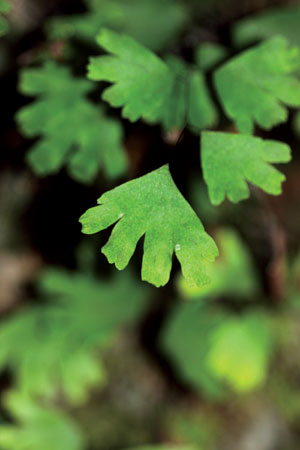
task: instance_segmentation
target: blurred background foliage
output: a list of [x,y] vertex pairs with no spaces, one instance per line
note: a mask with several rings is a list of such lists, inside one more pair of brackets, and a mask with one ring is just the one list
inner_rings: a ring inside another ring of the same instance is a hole
[[[99,110],[99,95],[85,79],[88,56],[99,54],[94,37],[103,26],[129,34],[156,52],[182,58],[189,64],[194,58],[210,84],[212,68],[239,50],[279,32],[300,47],[300,4],[294,1],[254,0],[78,0],[70,2],[65,0],[0,0],[0,34],[5,34],[0,43],[1,96],[3,107],[0,161],[0,367],[1,371],[0,448],[4,450],[237,450],[298,450],[300,445],[300,257],[299,162],[300,112],[291,113],[288,123],[275,128],[271,136],[290,143],[294,151],[292,164],[285,169],[287,179],[282,197],[270,198],[253,188],[252,199],[234,206],[228,203],[216,208],[209,203],[206,191],[195,169],[198,165],[193,149],[198,146],[197,138],[188,132],[179,140],[178,130],[169,132],[140,123],[134,125],[122,120],[102,103]],[[80,232],[78,218],[104,190],[112,188],[115,177],[133,178],[149,171],[163,160],[170,161],[173,177],[219,244],[220,258],[210,269],[212,284],[201,289],[188,287],[174,268],[172,283],[158,290],[140,282],[138,272],[142,248],[135,254],[132,270],[119,273],[108,267],[98,249],[107,236],[86,239]],[[88,125],[102,124],[100,153],[94,150],[98,129],[90,135]],[[44,77],[50,77],[48,97],[35,88]],[[36,117],[42,121],[51,118],[41,130],[37,125]],[[60,148],[62,152],[49,152],[49,142]],[[82,147],[90,151],[88,160],[80,156]],[[81,114],[78,123],[72,117],[73,107]],[[116,158],[109,160],[104,155],[113,150]],[[38,95],[42,95],[35,101],[22,95]],[[62,140],[62,129],[68,130],[66,141]],[[31,79],[25,72],[36,78],[32,89]],[[38,107],[44,101],[48,109]]]

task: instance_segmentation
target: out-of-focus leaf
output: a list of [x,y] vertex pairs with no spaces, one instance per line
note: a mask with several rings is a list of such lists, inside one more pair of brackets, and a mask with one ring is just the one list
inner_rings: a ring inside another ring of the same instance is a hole
[[286,176],[270,165],[273,163],[282,163],[289,162],[291,158],[291,153],[288,145],[278,141],[262,140],[261,138],[245,135],[217,132],[202,132],[201,137],[201,158],[204,177],[206,183],[208,187],[209,195],[212,204],[217,205],[223,202],[226,196],[231,201],[235,203],[248,198],[250,195],[246,181],[255,185],[270,194],[277,195],[281,194],[282,190],[281,186]]
[[223,60],[228,56],[228,50],[223,46],[219,44],[211,42],[204,42],[196,47],[195,52],[195,61],[197,65],[201,70],[206,71],[212,69],[215,65],[219,63]]
[[144,176],[126,183],[102,195],[98,200],[99,206],[90,209],[79,219],[83,226],[83,232],[87,234],[93,234],[103,230],[117,222],[107,243],[102,250],[110,263],[114,263],[119,270],[125,269],[135,250],[137,243],[141,237],[145,234],[144,253],[142,267],[142,279],[151,283],[158,287],[164,285],[168,282],[172,265],[172,256],[174,251],[181,265],[183,274],[189,284],[195,284],[200,286],[209,282],[206,272],[206,266],[209,262],[213,262],[218,253],[217,248],[213,240],[205,231],[203,225],[190,206],[179,192],[170,174],[168,166],[166,165]]
[[264,315],[254,314],[250,314],[240,317],[229,319],[212,332],[210,345],[211,345],[207,360],[209,366],[213,373],[221,379],[225,381],[235,390],[239,392],[247,392],[262,385],[266,378],[272,345],[272,335],[269,321]]
[[[119,8],[121,9],[123,18],[121,26],[119,27],[120,31],[124,32],[154,51],[159,51],[161,50],[177,39],[187,22],[189,14],[186,2],[175,0],[118,0]],[[99,4],[99,0],[95,1]]]
[[254,15],[241,20],[233,27],[233,39],[236,44],[240,46],[255,42],[259,39],[269,38],[275,35],[283,35],[290,43],[300,46],[300,30],[299,26],[300,18],[300,8],[299,4],[294,5],[282,6],[266,10],[259,14]]
[[270,322],[262,313],[253,312],[239,316],[235,316],[216,307],[197,302],[179,304],[169,318],[161,337],[161,343],[163,348],[172,359],[178,372],[184,380],[192,385],[196,389],[210,397],[221,397],[229,393],[228,387],[240,393],[249,391],[262,385],[266,377],[272,349],[272,330]]
[[185,3],[175,0],[87,0],[86,3],[89,8],[89,12],[79,15],[54,18],[48,23],[48,33],[51,38],[66,38],[74,36],[93,42],[101,27],[108,27],[114,30],[126,33],[147,47],[155,51],[159,51],[171,43],[179,34],[188,20],[188,11]]
[[11,7],[11,5],[9,1],[5,0],[0,0],[0,37],[7,33],[9,29],[9,26],[7,21],[4,15],[10,11]]
[[71,403],[80,404],[86,400],[90,386],[102,386],[106,380],[106,374],[99,358],[99,351],[105,348],[109,345],[121,326],[134,320],[142,311],[145,304],[144,287],[135,284],[126,272],[117,277],[110,283],[96,281],[88,276],[56,270],[47,270],[40,281],[40,291],[49,298],[47,305],[31,307],[10,317],[0,326],[0,368],[8,367],[13,371],[18,389],[30,395],[35,394],[53,398],[61,391]]
[[72,77],[70,70],[48,61],[42,68],[24,69],[21,75],[20,88],[21,92],[27,95],[38,97],[36,101],[21,109],[17,115],[17,120],[24,134],[30,137],[43,136],[32,148],[28,155],[28,162],[35,172],[41,176],[57,172],[63,165],[67,164],[70,175],[80,182],[91,182],[98,173],[100,167],[104,167],[108,177],[116,177],[124,173],[126,166],[126,159],[122,143],[123,134],[121,124],[115,120],[105,117],[102,110],[94,105],[86,98],[86,94],[93,89],[93,84],[88,81]]
[[163,350],[170,358],[175,370],[182,379],[187,383],[191,385],[198,391],[203,393],[207,396],[214,399],[222,398],[224,395],[224,387],[218,378],[209,369],[206,364],[209,351],[209,338],[213,330],[217,329],[226,319],[226,314],[221,310],[206,306],[201,302],[190,302],[179,304],[168,317],[166,324],[162,332],[160,341]]
[[0,445],[2,450],[54,450],[83,450],[87,447],[83,434],[73,421],[62,412],[56,409],[49,407],[44,407],[36,404],[29,398],[16,391],[12,391],[7,394],[6,398],[5,405],[14,416],[17,422],[15,425],[5,424],[0,424]]
[[238,55],[222,66],[214,73],[214,80],[218,94],[228,117],[234,120],[241,133],[252,134],[255,122],[264,129],[269,129],[282,122],[286,121],[288,113],[286,106],[295,107],[300,106],[300,82],[293,74],[300,66],[300,53],[298,47],[290,47],[287,40],[281,37],[273,37],[259,45]]
[[158,120],[161,122],[165,131],[171,131],[175,130],[179,131],[185,127],[187,116],[187,106],[188,88],[187,84],[188,74],[188,68],[184,61],[177,57],[171,55],[166,58],[167,63],[174,76],[174,80],[172,84],[172,89],[170,90],[168,95],[161,107],[159,113],[159,117],[155,117],[154,122]]
[[208,266],[208,272],[211,279],[211,283],[201,288],[188,286],[182,276],[178,281],[179,292],[187,298],[197,299],[208,298],[214,298],[220,296],[238,297],[252,299],[258,291],[258,284],[249,250],[245,245],[237,233],[232,229],[222,229],[216,234],[216,239],[220,253],[220,256],[214,264]]
[[124,16],[122,10],[118,1],[110,0],[101,0],[95,1],[87,0],[86,3],[88,8],[88,12],[79,14],[54,17],[49,20],[46,25],[46,30],[50,39],[67,39],[73,37],[79,38],[94,43],[96,36],[102,27],[118,28],[121,27],[124,20]]
[[209,128],[216,125],[217,119],[217,112],[215,107],[211,99],[206,83],[204,76],[202,72],[198,70],[192,70],[189,76],[188,96],[188,118],[187,122],[195,131],[199,131],[205,128]]
[[172,55],[167,58],[167,63],[174,75],[174,82],[172,88],[166,100],[163,104],[159,114],[155,121],[161,122],[165,131],[181,130],[187,125],[191,126],[191,130],[197,133],[202,129],[214,126],[217,120],[217,112],[211,99],[203,72],[187,66],[184,61],[179,58]]

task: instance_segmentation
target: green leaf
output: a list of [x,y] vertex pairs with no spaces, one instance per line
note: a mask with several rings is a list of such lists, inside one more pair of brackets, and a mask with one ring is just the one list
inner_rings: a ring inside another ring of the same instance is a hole
[[188,124],[194,132],[198,132],[202,129],[215,125],[217,120],[217,112],[211,99],[206,83],[206,81],[201,71],[189,67],[182,59],[172,55],[168,55],[166,61],[174,77],[173,84],[168,96],[162,105],[157,116],[153,118],[153,122],[162,124],[165,132],[180,131]]
[[282,163],[290,161],[291,158],[289,146],[281,142],[266,140],[257,137],[218,132],[202,132],[201,139],[201,155],[204,178],[208,188],[211,202],[215,205],[222,203],[226,196],[234,203],[249,197],[249,190],[246,181],[260,188],[269,194],[278,195],[281,193],[281,185],[285,178],[285,176],[269,164],[274,163]]
[[34,144],[28,155],[28,161],[33,170],[41,177],[59,171],[66,163],[69,172],[72,177],[81,182],[91,182],[96,176],[100,167],[104,167],[108,177],[117,177],[124,173],[126,166],[126,160],[122,144],[123,134],[121,124],[115,120],[105,117],[101,109],[92,104],[86,97],[87,93],[92,90],[93,84],[88,81],[72,77],[69,70],[52,62],[48,62],[42,68],[26,69],[21,73],[20,90],[24,94],[38,97],[36,101],[21,109],[17,115],[17,120],[24,134],[30,137],[42,136],[40,140]]
[[209,94],[203,74],[198,70],[189,68],[181,58],[171,56],[167,57],[166,63],[160,59],[150,51],[129,37],[106,30],[102,30],[97,41],[106,49],[114,55],[92,58],[89,67],[89,78],[98,81],[110,81],[114,86],[104,90],[102,98],[115,107],[123,107],[122,115],[132,121],[142,118],[151,123],[161,123],[166,131],[181,130],[187,123],[198,130],[203,128],[212,126],[216,123],[217,115]]
[[212,69],[215,65],[219,63],[228,56],[228,51],[226,48],[219,44],[211,42],[204,42],[197,46],[195,50],[195,60],[197,65],[201,70],[206,71]]
[[133,122],[142,117],[147,120],[154,120],[160,113],[160,109],[170,94],[174,80],[172,72],[166,64],[152,52],[144,47],[129,36],[123,35],[104,29],[100,33],[98,37],[98,42],[104,49],[112,54],[98,57],[92,58],[89,67],[88,77],[95,81],[108,81],[114,85],[104,90],[102,97],[105,100],[113,107],[123,107],[122,115]]
[[[189,17],[188,5],[184,2],[176,0],[118,0],[119,7],[122,11],[123,18],[122,25],[119,27],[120,31],[129,35],[147,47],[154,51],[160,51],[174,42],[179,36],[187,22]],[[99,0],[95,1],[99,4]]]
[[275,35],[283,35],[291,44],[299,46],[300,40],[300,30],[299,26],[300,18],[300,5],[294,5],[282,6],[271,9],[268,9],[259,14],[254,15],[241,20],[233,27],[233,39],[236,44],[240,46],[247,45],[258,40],[272,37]]
[[187,298],[194,299],[202,299],[215,298],[227,296],[231,298],[235,298],[242,299],[246,298],[249,300],[256,298],[258,290],[258,281],[249,250],[238,234],[234,229],[225,228],[218,231],[216,235],[216,240],[220,252],[220,256],[216,262],[208,267],[207,270],[212,283],[208,285],[200,288],[196,286],[192,287],[188,286],[181,276],[178,281],[179,292]]
[[[63,394],[70,403],[78,405],[86,401],[91,387],[103,387],[106,382],[106,373],[103,367],[98,353],[109,346],[120,327],[133,321],[142,312],[145,305],[144,286],[135,285],[127,273],[121,274],[111,283],[99,282],[88,276],[51,269],[45,272],[40,280],[41,297],[48,300],[46,305],[32,307],[10,316],[0,328],[0,369],[8,367],[14,372],[17,387],[19,391],[31,396],[36,395],[52,399]],[[125,304],[124,295],[128,296]]]
[[48,34],[51,38],[68,38],[73,36],[93,42],[101,27],[107,27],[111,29],[125,33],[132,37],[147,47],[155,51],[161,50],[174,41],[183,28],[187,21],[188,17],[188,13],[187,8],[184,3],[174,0],[139,0],[86,0],[87,5],[89,12],[83,14],[58,17],[50,20],[47,26]]
[[228,117],[234,120],[239,130],[243,133],[252,134],[255,122],[264,129],[269,129],[276,125],[287,120],[288,112],[285,106],[295,107],[300,106],[300,82],[292,73],[300,67],[300,56],[299,49],[295,47],[289,48],[288,42],[283,37],[274,37],[251,49],[235,57],[215,72],[214,80],[218,94]]
[[207,367],[206,362],[209,349],[209,338],[212,332],[226,320],[226,316],[224,312],[219,309],[212,308],[203,303],[195,301],[196,302],[180,302],[172,311],[168,316],[160,337],[160,344],[165,353],[170,357],[176,371],[181,378],[195,388],[198,392],[203,393],[208,397],[217,399],[224,396],[224,387],[221,382],[211,370]]
[[199,132],[199,130],[212,127],[216,125],[217,119],[217,112],[215,107],[210,97],[210,96],[203,73],[198,70],[192,70],[189,77],[189,83],[188,110],[188,124],[192,127]]
[[16,391],[11,391],[6,395],[5,404],[11,414],[15,415],[16,425],[6,424],[0,424],[0,441],[1,449],[6,450],[53,450],[53,442],[56,450],[84,450],[87,446],[82,432],[73,421],[73,420],[60,411],[51,407],[40,406],[29,398]]
[[262,385],[265,380],[271,352],[272,336],[269,322],[266,317],[261,314],[252,313],[244,317],[232,318],[221,325],[211,334],[211,348],[208,357],[208,365],[215,374],[226,382],[239,392],[247,392],[257,387]]
[[[74,327],[82,333],[91,333],[91,338],[95,333],[95,337],[104,335],[110,335],[110,329],[116,329],[124,324],[131,323],[138,318],[144,310],[146,303],[148,289],[134,278],[128,270],[122,273],[116,274],[113,280],[107,281],[99,280],[77,272],[73,273],[56,269],[48,269],[42,275],[39,283],[39,287],[41,294],[50,296],[58,302],[60,306],[69,313],[76,311],[72,318]],[[126,302],[123,301],[124,295],[128,294],[128,298]]]
[[118,29],[122,25],[124,18],[121,6],[118,1],[108,0],[101,0],[95,1],[87,0],[85,2],[89,12],[78,14],[53,17],[46,23],[46,31],[50,39],[66,39],[74,37],[93,43],[97,34],[102,27],[116,28]]
[[3,14],[7,14],[11,9],[11,5],[9,1],[5,0],[0,0],[0,37],[4,35],[8,32],[9,28],[8,22],[7,21],[3,15]]
[[262,385],[266,378],[268,368],[272,354],[273,337],[272,324],[269,319],[259,311],[253,311],[247,314],[237,316],[227,312],[214,305],[209,305],[203,302],[195,302],[187,303],[181,302],[173,311],[169,317],[162,333],[160,342],[163,348],[172,359],[175,367],[183,379],[208,397],[221,398],[230,393],[228,387],[239,393],[248,392]]
[[109,240],[102,250],[110,263],[114,263],[119,270],[125,269],[135,250],[137,243],[141,237],[145,235],[143,264],[142,265],[142,279],[151,283],[158,287],[166,284],[169,279],[172,263],[172,255],[174,251],[181,265],[183,274],[189,284],[203,285],[209,282],[206,272],[206,264],[213,261],[218,253],[217,248],[211,237],[206,234],[202,224],[192,209],[177,189],[172,179],[167,165],[166,165],[140,178],[128,182],[102,195],[97,202],[101,205],[90,209],[79,219],[83,226],[83,232],[89,234],[97,233],[117,222]]
[[168,97],[161,108],[160,115],[156,120],[162,123],[165,131],[181,130],[188,124],[193,130],[198,133],[200,129],[211,127],[216,124],[217,118],[217,112],[212,101],[207,87],[205,78],[202,72],[193,68],[188,67],[183,60],[177,57],[169,56],[166,61],[170,69],[174,75],[174,83]]
[[166,58],[166,62],[174,75],[174,81],[172,84],[172,88],[169,92],[168,96],[162,105],[159,112],[159,116],[155,118],[154,122],[158,121],[162,124],[165,131],[167,132],[175,130],[179,131],[183,129],[186,123],[187,115],[187,99],[188,91],[187,80],[189,71],[187,66],[182,59],[172,55],[170,55]]

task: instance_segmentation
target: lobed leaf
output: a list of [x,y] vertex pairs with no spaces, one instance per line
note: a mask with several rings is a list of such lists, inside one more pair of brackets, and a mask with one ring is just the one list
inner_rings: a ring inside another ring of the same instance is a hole
[[[48,269],[40,279],[40,289],[43,297],[49,301],[46,305],[32,307],[11,316],[0,328],[0,369],[8,368],[13,370],[18,390],[31,398],[38,396],[54,400],[58,394],[65,397],[72,404],[79,405],[86,401],[90,388],[94,386],[103,387],[106,382],[106,374],[99,353],[109,345],[121,326],[130,323],[142,312],[145,305],[145,290],[134,283],[127,273],[121,274],[111,283],[99,282],[90,277],[76,273],[72,274],[60,270]],[[124,296],[129,295],[125,303]]]
[[20,89],[24,94],[38,97],[36,101],[22,108],[17,114],[16,118],[24,134],[30,137],[42,136],[32,147],[27,158],[30,165],[38,175],[43,176],[57,172],[66,164],[69,172],[72,177],[81,182],[91,182],[98,173],[100,167],[104,167],[109,177],[116,177],[124,173],[126,166],[126,159],[122,143],[123,135],[121,124],[116,120],[105,117],[101,109],[92,104],[85,96],[93,87],[91,82],[72,77],[69,70],[52,62],[47,62],[42,68],[26,69],[21,73]]
[[217,116],[216,111],[209,94],[204,76],[201,71],[195,68],[191,69],[180,58],[173,56],[168,56],[165,63],[153,53],[128,36],[121,35],[105,30],[100,33],[98,41],[103,48],[113,54],[92,58],[89,67],[89,78],[93,80],[112,82],[112,86],[104,90],[102,98],[115,107],[122,107],[122,115],[132,121],[142,118],[151,123],[161,123],[166,131],[181,130],[188,124],[197,129],[213,126],[216,122]]
[[186,283],[181,276],[178,280],[179,293],[186,298],[193,299],[212,299],[227,296],[232,299],[249,300],[256,298],[258,292],[259,292],[257,275],[252,261],[250,251],[234,229],[225,228],[218,231],[215,237],[220,252],[220,256],[216,262],[208,267],[208,271],[211,281],[209,285],[200,288],[196,286],[191,288]]
[[101,97],[114,107],[122,107],[122,116],[134,122],[141,117],[147,120],[153,120],[159,115],[161,107],[168,97],[171,91],[174,80],[173,74],[167,65],[153,53],[149,50],[130,37],[125,35],[120,35],[112,31],[103,29],[100,33],[97,39],[98,43],[107,51],[112,54],[91,58],[89,67],[88,76],[91,80],[98,81],[107,81],[113,84],[111,87],[105,89]]
[[218,132],[203,132],[201,136],[201,156],[204,178],[207,185],[211,202],[215,205],[222,203],[226,196],[234,203],[249,197],[249,190],[246,181],[255,185],[270,194],[277,195],[281,194],[281,184],[285,180],[285,176],[273,167],[272,168],[271,163],[282,163],[289,162],[291,158],[289,145],[277,141],[263,140],[257,137]]
[[230,118],[234,120],[240,132],[249,134],[253,132],[255,122],[264,129],[269,129],[276,125],[287,120],[287,106],[295,107],[300,106],[300,82],[293,74],[300,66],[300,53],[298,48],[289,46],[287,40],[281,37],[274,37],[259,45],[238,55],[222,66],[214,73],[214,80],[217,91],[226,113]]
[[205,267],[208,262],[212,262],[218,254],[217,248],[211,237],[206,234],[202,224],[192,209],[177,189],[172,179],[167,165],[166,165],[142,177],[124,184],[102,195],[98,201],[99,206],[90,209],[79,219],[83,226],[83,233],[92,234],[105,229],[117,222],[107,243],[102,250],[110,263],[114,263],[119,270],[124,269],[133,255],[137,242],[145,234],[144,251],[142,267],[142,279],[151,283],[158,287],[166,284],[169,279],[172,263],[172,255],[174,251],[181,265],[183,274],[189,284],[203,285],[209,282]]

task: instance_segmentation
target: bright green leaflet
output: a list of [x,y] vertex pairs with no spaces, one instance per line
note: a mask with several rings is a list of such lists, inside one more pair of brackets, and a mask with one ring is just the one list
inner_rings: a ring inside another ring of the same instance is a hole
[[255,311],[239,316],[223,311],[215,305],[209,305],[205,302],[180,303],[168,319],[161,336],[161,342],[164,349],[171,358],[180,375],[193,386],[208,397],[222,398],[230,393],[228,387],[238,392],[248,392],[261,385],[265,380],[270,360],[273,340],[272,324],[267,317],[259,311]]
[[214,73],[214,81],[219,96],[228,117],[234,120],[240,132],[249,134],[253,133],[255,122],[264,129],[270,129],[274,126],[287,120],[288,112],[285,106],[295,107],[300,106],[300,82],[293,74],[300,66],[300,53],[298,47],[289,47],[288,41],[281,37],[274,37],[251,49],[244,52],[223,65]]
[[258,280],[255,273],[249,250],[244,243],[238,234],[234,229],[225,228],[218,231],[215,237],[220,252],[220,256],[216,262],[207,268],[211,281],[209,285],[199,288],[196,286],[190,288],[181,276],[178,278],[178,286],[180,294],[185,297],[191,299],[208,299],[227,296],[230,298],[237,298],[242,300],[246,298],[249,300],[255,299],[258,291]]
[[45,407],[38,404],[17,391],[10,391],[6,396],[5,401],[5,405],[14,416],[17,424],[0,424],[0,445],[2,450],[54,450],[83,450],[87,447],[83,434],[72,419],[59,410],[49,406]]
[[11,8],[11,4],[6,0],[0,0],[0,37],[4,35],[8,32],[9,28],[8,22],[7,21],[3,15],[9,12]]
[[93,104],[86,98],[86,94],[93,89],[93,84],[88,81],[73,77],[67,68],[58,65],[52,62],[48,62],[43,67],[35,69],[24,69],[21,75],[20,91],[26,95],[37,96],[36,101],[21,109],[17,115],[17,120],[24,134],[30,137],[42,136],[40,140],[32,147],[28,155],[28,162],[35,172],[41,176],[56,172],[66,164],[69,172],[72,177],[81,182],[91,182],[96,176],[100,167],[104,167],[107,174],[111,178],[119,176],[126,170],[127,162],[122,144],[123,134],[121,125],[118,121],[105,117],[101,109]]
[[114,32],[103,29],[96,40],[104,49],[113,54],[91,58],[89,68],[88,76],[91,80],[98,81],[108,81],[114,85],[104,90],[102,98],[108,102],[114,107],[122,107],[122,116],[134,122],[141,117],[147,120],[155,120],[160,113],[160,109],[170,94],[174,80],[174,76],[168,66],[159,58],[149,50],[130,37],[125,35],[120,35]]
[[246,182],[247,181],[270,194],[277,195],[281,194],[281,184],[285,180],[285,176],[272,166],[271,163],[282,163],[289,162],[291,158],[290,149],[288,145],[277,141],[263,140],[257,137],[218,132],[202,132],[201,137],[201,156],[204,178],[207,185],[211,202],[215,205],[222,203],[226,196],[234,203],[249,197],[249,189]]
[[[58,394],[65,397],[72,404],[79,405],[86,401],[91,387],[104,385],[106,381],[106,374],[101,362],[99,352],[109,346],[120,327],[133,321],[141,314],[145,306],[145,286],[137,285],[127,272],[118,275],[112,283],[96,281],[89,276],[78,273],[70,273],[59,270],[48,269],[40,279],[41,297],[47,298],[47,305],[35,306],[11,316],[0,328],[0,368],[9,367],[14,373],[17,389],[31,397],[35,395],[55,399]],[[128,301],[123,302],[125,295]]]
[[244,317],[240,317],[229,319],[215,330],[211,336],[211,347],[208,357],[208,365],[215,374],[226,382],[239,392],[247,392],[263,384],[267,375],[267,370],[271,354],[272,342],[272,336],[270,324],[266,317],[261,314],[253,313]]
[[117,222],[109,240],[102,250],[110,263],[114,263],[119,270],[125,269],[135,250],[137,243],[141,237],[145,234],[144,251],[142,267],[142,279],[158,287],[166,284],[169,279],[172,263],[172,255],[174,251],[181,265],[183,274],[189,284],[195,284],[200,286],[209,282],[206,272],[206,264],[213,261],[218,254],[217,248],[212,238],[206,233],[200,220],[190,206],[182,196],[173,181],[167,165],[166,165],[140,178],[128,182],[102,195],[98,201],[99,206],[90,209],[79,219],[83,226],[83,233],[92,234],[107,228]]
[[219,63],[228,56],[228,51],[226,48],[219,44],[211,42],[204,42],[196,47],[195,52],[195,60],[197,65],[201,70],[206,71],[212,69],[215,65]]
[[[108,27],[116,31],[124,32],[152,50],[159,51],[171,43],[178,35],[186,23],[188,18],[188,13],[187,8],[183,2],[171,0],[86,0],[86,2],[89,12],[79,15],[73,15],[55,18],[50,21],[47,27],[50,38],[67,38],[73,36],[93,42],[101,27]],[[168,20],[164,20],[167,16]]]
[[236,44],[240,46],[246,45],[259,39],[269,38],[275,35],[283,35],[291,44],[300,46],[300,29],[299,25],[300,21],[300,5],[290,5],[286,7],[278,7],[273,9],[269,9],[259,14],[240,20],[233,28],[233,39]]

